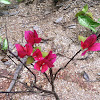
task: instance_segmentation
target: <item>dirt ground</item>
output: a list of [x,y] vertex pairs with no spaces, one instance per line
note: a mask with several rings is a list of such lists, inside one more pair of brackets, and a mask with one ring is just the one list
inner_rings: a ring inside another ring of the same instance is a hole
[[[96,21],[99,17],[100,19],[100,1],[98,0],[67,0],[61,1],[57,3],[57,7],[54,6],[52,0],[33,0],[33,3],[27,5],[27,1],[26,1],[17,5],[12,9],[11,10],[10,6],[8,10],[1,9],[4,14],[3,16],[0,16],[0,35],[2,38],[6,37],[6,31],[7,33],[9,42],[9,46],[11,50],[16,54],[16,50],[14,46],[15,43],[19,43],[23,45],[25,44],[24,33],[25,31],[29,30],[33,31],[34,28],[42,39],[49,39],[51,40],[46,42],[38,44],[42,46],[42,50],[46,51],[50,51],[51,49],[56,55],[57,53],[57,59],[55,63],[54,62],[55,67],[53,68],[53,72],[54,72],[59,68],[64,66],[77,51],[81,48],[77,38],[79,36],[77,35],[89,36],[92,34],[90,30],[83,27],[79,25],[75,18],[75,14],[82,9],[85,4],[88,4],[89,8],[89,11],[93,13],[93,16]],[[85,55],[86,56],[81,57],[81,51],[75,58],[67,67],[67,68],[59,73],[55,82],[55,85],[56,91],[60,99],[61,100],[100,100],[100,52],[90,52]],[[55,98],[51,95],[40,96],[43,94],[41,94],[23,93],[25,94],[9,94],[11,95],[0,94],[0,100],[55,100]],[[17,67],[8,57],[5,58],[9,60],[5,62],[0,61],[0,75],[3,75],[8,76],[12,78]],[[40,72],[34,70],[32,66],[27,66],[30,68],[35,72],[38,78],[38,84],[45,88],[49,90],[51,89],[50,85]],[[23,68],[20,73],[20,77],[19,80],[23,82],[28,82],[29,84],[29,81],[34,79],[31,74],[26,70],[28,69]],[[11,81],[5,78],[0,78],[0,91],[6,91],[8,88]],[[25,90],[25,87],[19,83],[18,83],[14,86],[13,91],[18,91]],[[90,81],[87,82],[82,75],[84,71],[88,74]],[[0,55],[0,59],[1,59],[6,56],[4,56],[1,52]],[[13,58],[16,63],[19,64],[19,62],[14,58]]]

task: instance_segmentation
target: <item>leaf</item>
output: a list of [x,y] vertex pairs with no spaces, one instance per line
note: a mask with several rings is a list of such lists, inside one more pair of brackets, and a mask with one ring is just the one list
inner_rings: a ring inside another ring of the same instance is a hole
[[100,18],[97,20],[100,21]]
[[2,50],[7,50],[8,46],[7,38],[6,40],[5,38],[3,42],[3,46]]
[[93,19],[93,16],[91,12],[88,12],[85,14]]
[[0,44],[2,40],[1,36],[0,35]]
[[42,52],[42,57],[44,58],[49,54],[47,52]]
[[25,1],[23,0],[16,0],[19,2]]
[[86,14],[82,11],[80,11],[74,16],[77,17],[81,15]]
[[34,47],[35,50],[38,49],[41,51],[41,47]]
[[78,40],[84,42],[87,38],[88,37],[84,37],[79,35],[78,38]]
[[26,64],[30,64],[34,62],[34,58],[31,56],[30,55],[27,59]]
[[85,13],[88,11],[88,5],[87,4],[83,7],[82,11]]
[[39,49],[41,52],[41,47],[34,47],[33,49],[33,53],[37,50],[35,49]]
[[10,1],[6,0],[0,0],[0,3],[9,4],[11,4]]
[[95,28],[93,27],[89,27],[92,31],[97,32]]
[[81,25],[86,27],[92,30],[92,31],[97,32],[95,28],[99,26],[100,24],[100,23],[98,23],[94,21],[92,21],[94,20],[87,16],[80,15],[79,17],[78,15],[78,20],[80,24]]

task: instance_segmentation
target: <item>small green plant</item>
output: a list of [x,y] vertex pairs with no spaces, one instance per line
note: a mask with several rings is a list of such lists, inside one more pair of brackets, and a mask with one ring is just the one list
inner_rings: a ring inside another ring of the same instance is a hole
[[18,3],[25,1],[23,0],[16,0],[18,2],[20,2]]
[[[97,32],[95,28],[99,26],[100,26],[100,23],[94,21],[93,18],[92,13],[91,12],[87,12],[88,10],[88,5],[87,4],[83,7],[82,11],[80,11],[74,16],[78,17],[78,22],[79,20],[80,25],[84,26],[90,29],[94,32]],[[100,20],[99,18],[98,21]]]
[[93,19],[92,13],[90,12],[88,12],[88,5],[87,4],[83,7],[82,11],[79,11],[75,16],[77,17],[81,15],[85,15]]
[[10,4],[12,3],[8,0],[0,0],[0,3],[9,4]]
[[[0,3],[6,4],[10,4],[12,3],[8,0],[0,0]],[[15,0],[19,3],[23,1],[25,0]]]
[[100,18],[97,20],[100,21]]
[[2,41],[1,35],[0,37],[0,42],[1,48],[0,49],[3,50],[7,50],[8,48],[8,44],[7,39],[5,39]]

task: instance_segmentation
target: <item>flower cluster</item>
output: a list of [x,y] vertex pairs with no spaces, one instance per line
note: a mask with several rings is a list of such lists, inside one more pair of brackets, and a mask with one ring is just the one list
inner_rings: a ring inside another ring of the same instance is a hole
[[27,43],[23,48],[23,46],[19,44],[15,44],[16,50],[17,48],[18,55],[21,59],[22,58],[26,56],[32,56],[36,62],[34,66],[34,70],[35,69],[42,72],[43,73],[49,68],[54,67],[53,63],[56,61],[56,54],[53,54],[52,51],[49,52],[47,56],[43,57],[43,56],[40,50],[38,49],[37,48],[34,52],[33,48],[34,49],[33,45],[36,43],[40,43],[41,39],[42,38],[39,38],[37,33],[34,29],[34,32],[30,31],[25,31],[25,39],[27,42]]
[[[85,55],[87,51],[100,51],[100,43],[96,43],[96,40],[97,40],[97,36],[94,34],[88,37],[84,42],[83,41],[81,41],[81,46],[83,50],[85,50],[82,54],[82,56]],[[86,49],[86,50],[85,50]]]

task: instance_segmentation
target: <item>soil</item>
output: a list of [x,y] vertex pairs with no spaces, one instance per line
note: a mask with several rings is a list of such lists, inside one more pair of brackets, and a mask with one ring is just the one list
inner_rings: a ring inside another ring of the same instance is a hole
[[[57,59],[55,63],[54,62],[55,67],[53,68],[53,72],[54,72],[59,68],[64,66],[70,59],[81,47],[80,48],[80,43],[77,39],[78,35],[86,36],[86,37],[91,35],[92,33],[90,30],[80,25],[79,24],[75,18],[75,14],[82,9],[85,4],[88,4],[89,8],[89,11],[92,12],[94,19],[97,21],[98,18],[100,18],[100,1],[98,0],[64,0],[59,1],[55,6],[52,0],[33,0],[31,3],[27,0],[23,2],[18,4],[9,5],[9,6],[13,6],[11,10],[11,7],[7,7],[2,8],[1,12],[3,12],[0,17],[0,36],[5,39],[7,33],[8,40],[9,42],[9,47],[12,51],[12,52],[16,53],[16,49],[14,46],[15,43],[19,43],[23,45],[26,43],[26,42],[24,38],[24,32],[28,30],[34,31],[34,28],[42,39],[48,39],[50,40],[39,44],[42,48],[42,50],[47,51],[53,50],[53,53],[57,54]],[[81,56],[81,51],[74,59],[66,68],[66,69],[61,71],[58,75],[55,81],[55,88],[60,100],[100,100],[100,52],[88,52],[85,56]],[[11,94],[7,95],[3,94],[0,94],[0,100],[51,100],[55,100],[55,98],[51,95],[47,95],[41,96],[44,94],[42,93],[38,94],[34,93],[22,93],[18,94]],[[13,78],[14,73],[17,67],[7,56],[2,54],[2,51],[0,54],[0,59],[2,59],[3,58],[9,61],[3,62],[0,60],[0,75],[4,75]],[[36,73],[38,80],[37,84],[45,89],[51,90],[50,84],[47,81],[41,73],[35,70],[32,66],[27,66],[30,68]],[[21,71],[19,76],[20,76],[19,80],[28,83],[30,86],[30,81],[34,79],[31,74],[24,67]],[[8,88],[11,81],[11,80],[4,78],[0,77],[0,91],[6,91]],[[19,83],[16,83],[12,91],[18,91],[25,90],[25,87]],[[18,59],[17,61],[14,57],[13,60],[18,64],[19,64]],[[84,70],[87,76],[83,78],[83,74]],[[89,81],[87,81],[88,79],[87,78],[89,77]],[[8,9],[6,11],[5,8],[6,8]],[[100,40],[97,41],[100,42]]]

